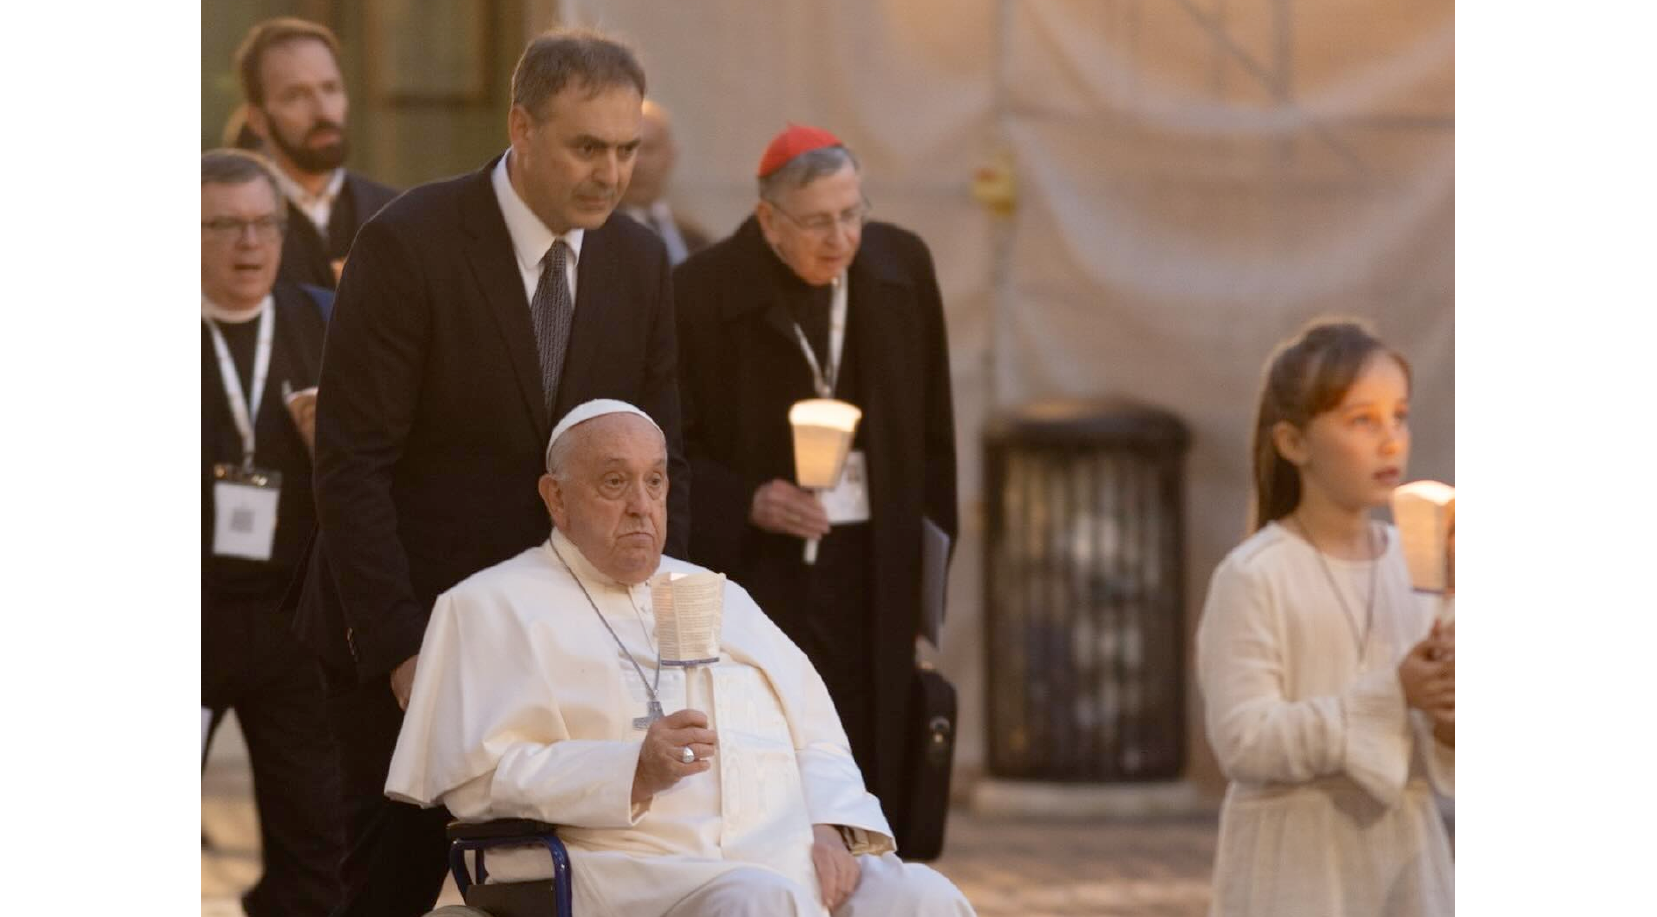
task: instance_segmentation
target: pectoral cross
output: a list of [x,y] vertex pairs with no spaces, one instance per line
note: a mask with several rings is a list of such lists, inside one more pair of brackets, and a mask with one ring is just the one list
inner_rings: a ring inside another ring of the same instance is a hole
[[647,705],[647,715],[632,719],[632,725],[634,729],[648,729],[651,725],[665,716],[663,709],[658,700],[652,698]]

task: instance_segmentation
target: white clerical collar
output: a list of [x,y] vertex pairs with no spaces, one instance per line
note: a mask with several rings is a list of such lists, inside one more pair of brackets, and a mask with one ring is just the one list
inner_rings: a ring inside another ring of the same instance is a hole
[[592,565],[576,545],[558,529],[554,528],[547,544],[549,553],[555,550],[557,555],[570,565],[573,573],[583,581],[618,591],[648,590],[648,581],[630,586],[621,583]]
[[214,303],[204,293],[201,300],[202,316],[217,322],[228,324],[242,324],[260,317],[273,303],[273,296],[268,293],[257,305],[247,310],[231,310]]
[[520,197],[511,183],[508,172],[508,161],[513,153],[509,148],[496,165],[491,180],[521,271],[539,275],[542,260],[557,239],[562,238],[572,251],[572,264],[578,264],[584,235],[584,229],[574,227],[561,235],[554,233],[540,220]]

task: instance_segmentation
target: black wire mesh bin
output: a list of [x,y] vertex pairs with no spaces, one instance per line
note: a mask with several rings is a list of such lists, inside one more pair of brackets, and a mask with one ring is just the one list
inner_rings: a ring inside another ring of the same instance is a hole
[[1062,782],[1117,782],[1173,779],[1182,771],[1185,755],[1183,459],[1191,441],[1187,427],[1165,411],[1121,400],[1040,402],[993,418],[984,431],[986,515],[986,682],[989,775],[1000,778]]

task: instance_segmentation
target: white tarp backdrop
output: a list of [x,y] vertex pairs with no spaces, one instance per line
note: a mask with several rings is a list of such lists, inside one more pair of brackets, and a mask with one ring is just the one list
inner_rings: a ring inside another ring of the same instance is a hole
[[[655,97],[672,111],[682,154],[674,184],[675,205],[722,236],[753,206],[753,168],[766,142],[788,119],[828,127],[861,155],[876,216],[918,231],[934,252],[947,310],[954,372],[965,532],[952,579],[950,621],[939,663],[963,688],[958,768],[967,775],[983,762],[980,431],[988,413],[1043,396],[1121,394],[1159,405],[1183,417],[1195,435],[1188,465],[1187,627],[1193,626],[1213,565],[1242,535],[1248,495],[1247,444],[1259,367],[1273,344],[1318,313],[1366,316],[1415,363],[1413,476],[1453,481],[1454,9],[1448,0],[629,0],[548,0],[530,13],[618,31],[641,50]],[[1009,155],[1018,186],[1016,214],[998,221],[969,193],[972,174]],[[1192,778],[1217,786],[1191,690]]]

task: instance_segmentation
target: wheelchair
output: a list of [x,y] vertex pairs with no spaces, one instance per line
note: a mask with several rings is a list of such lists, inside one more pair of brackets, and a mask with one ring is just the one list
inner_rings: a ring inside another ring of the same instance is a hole
[[[449,866],[465,905],[442,907],[428,913],[427,917],[570,917],[572,910],[572,873],[567,849],[557,835],[555,825],[528,819],[500,819],[481,823],[451,822],[446,829],[450,843]],[[553,877],[541,880],[487,884],[486,854],[491,848],[542,845],[552,857]],[[473,854],[473,868],[469,870],[466,859],[468,853]]]

